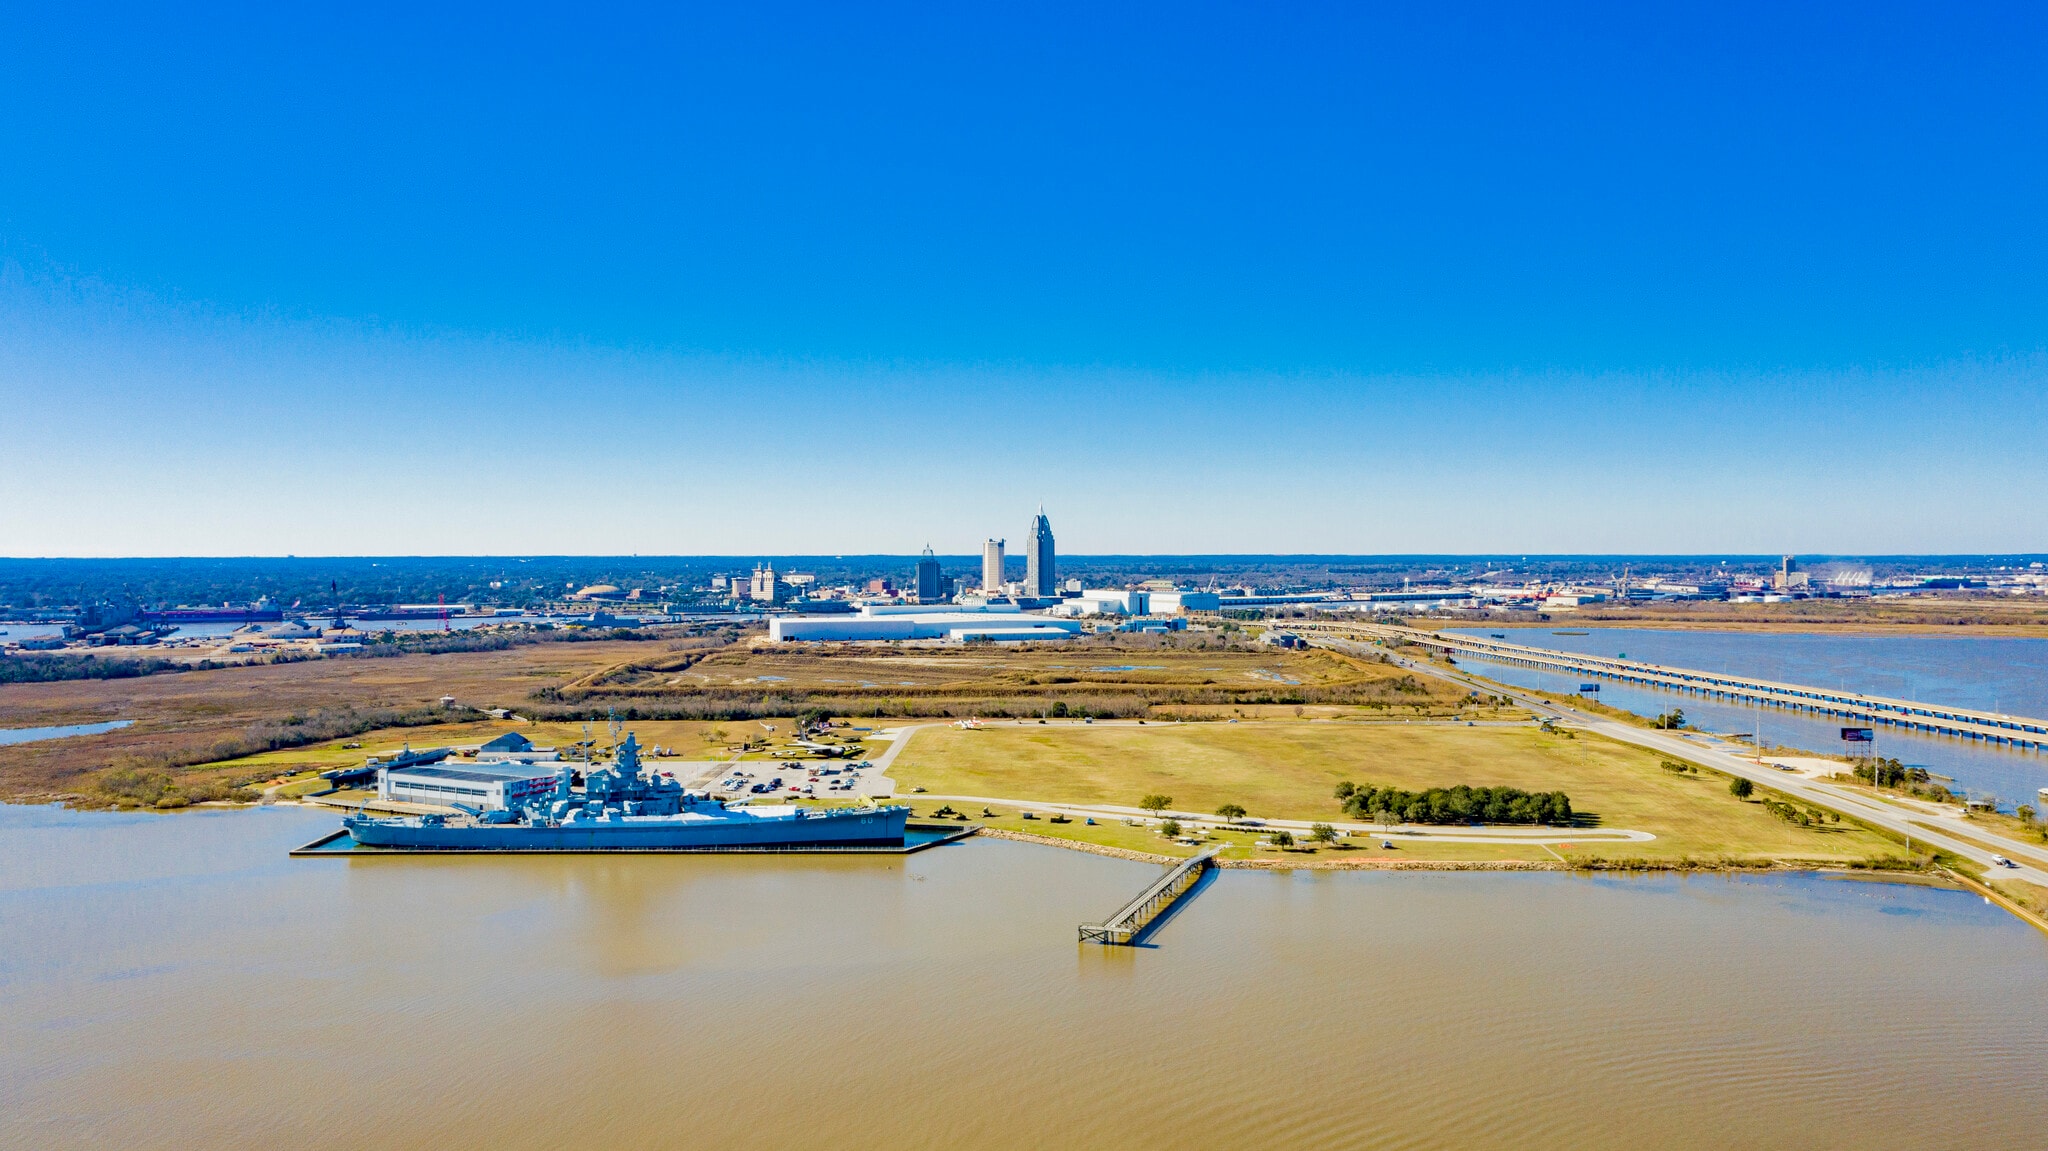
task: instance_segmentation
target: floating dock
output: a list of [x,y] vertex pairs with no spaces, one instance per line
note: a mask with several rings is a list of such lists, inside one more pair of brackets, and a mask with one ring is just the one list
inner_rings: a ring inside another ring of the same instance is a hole
[[1129,945],[1194,886],[1213,865],[1220,848],[1212,848],[1174,866],[1168,872],[1102,923],[1080,925],[1078,941],[1101,943],[1107,945]]
[[828,845],[790,846],[707,846],[672,848],[493,848],[471,849],[367,847],[355,843],[344,829],[338,829],[289,852],[292,857],[334,858],[371,858],[413,856],[586,855],[646,854],[651,855],[711,854],[778,855],[904,855],[962,839],[979,831],[979,826],[912,822],[906,825],[905,842],[899,846],[850,846]]

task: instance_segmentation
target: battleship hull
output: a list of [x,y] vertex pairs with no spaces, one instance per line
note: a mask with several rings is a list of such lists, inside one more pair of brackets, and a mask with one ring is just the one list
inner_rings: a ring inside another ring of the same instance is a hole
[[363,846],[446,851],[667,851],[878,846],[902,846],[908,809],[894,808],[806,811],[794,808],[738,809],[714,815],[633,816],[549,825],[472,823],[436,824],[414,819],[349,818],[343,824],[354,840]]

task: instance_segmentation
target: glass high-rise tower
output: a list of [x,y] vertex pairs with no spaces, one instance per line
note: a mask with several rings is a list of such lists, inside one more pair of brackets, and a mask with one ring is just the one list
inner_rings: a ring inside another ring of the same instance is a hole
[[916,566],[916,592],[918,600],[923,603],[937,603],[946,598],[942,579],[940,562],[936,559],[931,547],[927,544]]
[[1029,536],[1025,590],[1027,595],[1037,598],[1055,598],[1058,594],[1054,538],[1049,521],[1041,506],[1033,522]]

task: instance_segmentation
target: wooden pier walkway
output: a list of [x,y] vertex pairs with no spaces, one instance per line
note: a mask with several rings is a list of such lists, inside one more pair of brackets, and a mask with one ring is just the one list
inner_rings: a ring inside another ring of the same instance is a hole
[[2019,747],[2048,748],[2048,720],[2023,717],[1703,671],[1560,651],[1456,634],[1374,624],[1307,624],[1290,620],[1289,630],[1341,636],[1348,633],[1382,639],[1394,638],[1449,652],[1461,652],[1500,662],[1640,684],[1663,689],[1823,714],[1864,724],[1877,724]]
[[1195,885],[1206,871],[1212,867],[1221,847],[1209,849],[1176,865],[1136,897],[1100,924],[1084,924],[1079,927],[1079,941],[1112,945],[1129,945]]

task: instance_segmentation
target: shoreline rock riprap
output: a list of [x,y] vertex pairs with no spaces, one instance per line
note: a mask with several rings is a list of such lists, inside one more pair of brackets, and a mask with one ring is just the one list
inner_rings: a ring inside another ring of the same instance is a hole
[[[1772,871],[1825,871],[1872,875],[1925,875],[1922,871],[1904,869],[1848,868],[1837,862],[1785,860],[1698,860],[1592,859],[1579,861],[1443,860],[1369,858],[1217,859],[1216,866],[1224,869],[1285,870],[1539,871],[1543,872],[1608,871],[1716,873]],[[1185,858],[983,826],[975,833],[992,838],[1051,846],[1137,862],[1171,865]]]

